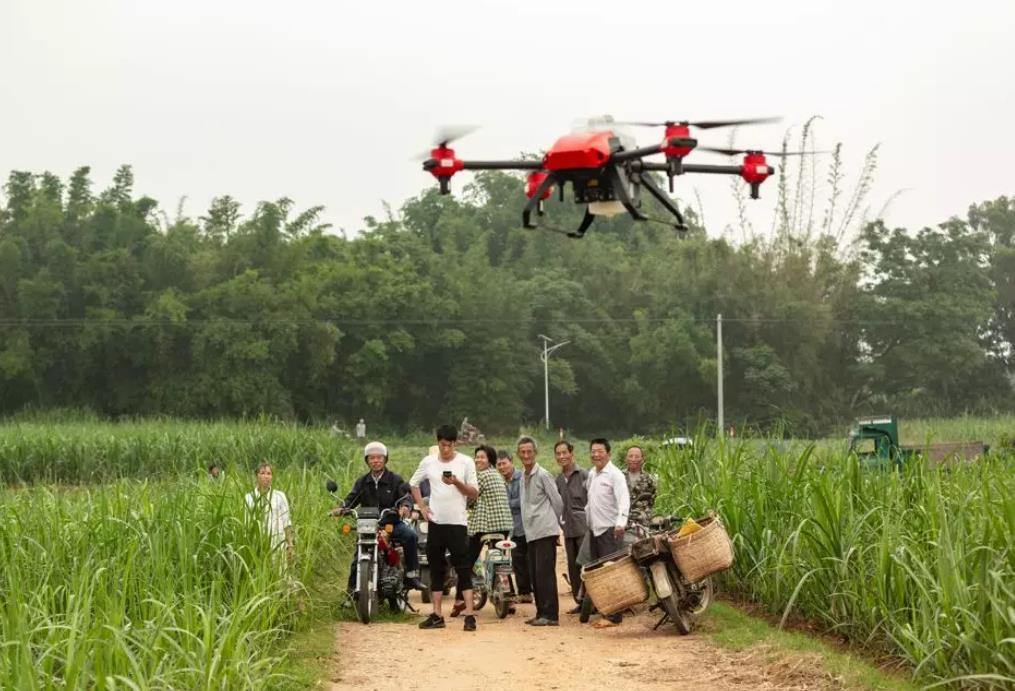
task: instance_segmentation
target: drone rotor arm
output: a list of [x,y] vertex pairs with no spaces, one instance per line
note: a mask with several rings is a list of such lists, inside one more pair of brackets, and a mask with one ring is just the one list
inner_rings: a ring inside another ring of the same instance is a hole
[[[683,173],[698,173],[719,174],[740,175],[741,170],[740,166],[697,164],[684,163],[682,167]],[[638,161],[631,168],[639,173],[640,171],[668,173],[668,166],[664,163],[657,163],[642,161]]]
[[616,162],[623,162],[641,158],[661,153],[668,147],[680,147],[689,146],[692,148],[697,144],[696,140],[683,137],[674,137],[662,143],[618,152],[613,154],[611,158]]
[[499,161],[495,160],[483,161],[463,161],[463,170],[502,170],[537,171],[543,169],[542,161],[535,159],[529,159],[527,160],[505,160]]

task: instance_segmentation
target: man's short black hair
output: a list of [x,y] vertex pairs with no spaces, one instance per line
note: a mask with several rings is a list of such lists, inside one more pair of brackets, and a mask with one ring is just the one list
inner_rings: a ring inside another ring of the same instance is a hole
[[556,442],[554,446],[554,452],[562,445],[567,447],[569,452],[573,452],[574,448],[572,444],[568,441],[563,439]]
[[440,426],[436,431],[436,437],[438,441],[446,441],[457,442],[458,432],[454,426],[445,424]]
[[500,449],[497,453],[497,458],[498,460],[502,459],[506,459],[510,461],[512,460],[512,456],[510,452],[506,449]]
[[607,452],[611,452],[611,447],[610,443],[607,439],[603,438],[596,438],[591,440],[589,445],[590,449],[594,445],[599,444],[603,446]]

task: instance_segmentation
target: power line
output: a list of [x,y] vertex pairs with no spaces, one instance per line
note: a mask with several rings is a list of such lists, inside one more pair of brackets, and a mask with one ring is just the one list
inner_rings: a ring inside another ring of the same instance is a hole
[[[46,318],[0,319],[0,327],[65,327],[99,325],[104,326],[159,326],[179,328],[214,325],[312,325],[361,326],[426,326],[441,327],[478,324],[571,324],[652,323],[714,323],[715,317],[631,317],[510,318],[495,317],[428,319],[354,319],[338,317],[302,318],[231,318],[189,319],[179,322],[161,319],[120,317],[112,318]],[[898,320],[848,319],[817,317],[810,318],[730,317],[723,316],[723,323],[748,324],[830,324],[884,326],[905,326],[940,323],[940,317]]]

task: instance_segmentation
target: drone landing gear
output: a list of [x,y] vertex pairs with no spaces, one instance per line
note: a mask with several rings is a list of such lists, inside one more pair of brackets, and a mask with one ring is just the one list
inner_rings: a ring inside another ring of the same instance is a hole
[[566,233],[568,238],[576,239],[580,239],[583,237],[595,218],[586,207],[585,214],[582,221],[577,229],[574,231]]
[[531,217],[532,211],[536,210],[538,215],[543,215],[542,204],[543,195],[557,182],[555,174],[549,173],[542,181],[532,194],[523,210],[523,227],[530,229],[534,229],[538,226],[531,221]]
[[672,202],[654,183],[649,176],[641,176],[640,182],[659,203],[676,218],[676,223],[671,225],[681,232],[686,232],[688,228],[681,214],[676,206]]
[[[557,176],[550,172],[543,180],[533,193],[523,210],[522,218],[524,227],[528,229],[537,229],[538,225],[532,220],[532,211],[536,212],[537,216],[543,216],[543,196],[554,184],[558,184]],[[586,209],[585,216],[576,230],[572,231],[567,231],[555,228],[546,228],[546,230],[563,234],[574,239],[579,239],[583,237],[596,217]],[[558,185],[563,196],[563,183]]]

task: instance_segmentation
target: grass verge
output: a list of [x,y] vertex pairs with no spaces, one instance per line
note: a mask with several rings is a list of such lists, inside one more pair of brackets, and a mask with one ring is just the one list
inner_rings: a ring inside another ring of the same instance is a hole
[[915,691],[920,688],[896,673],[881,669],[854,653],[842,650],[819,639],[800,632],[782,630],[761,619],[754,617],[727,602],[716,602],[709,610],[701,631],[709,638],[724,648],[740,651],[753,651],[764,657],[767,663],[777,664],[791,658],[806,658],[808,664],[814,662],[821,666],[832,688],[863,689],[891,691]]

